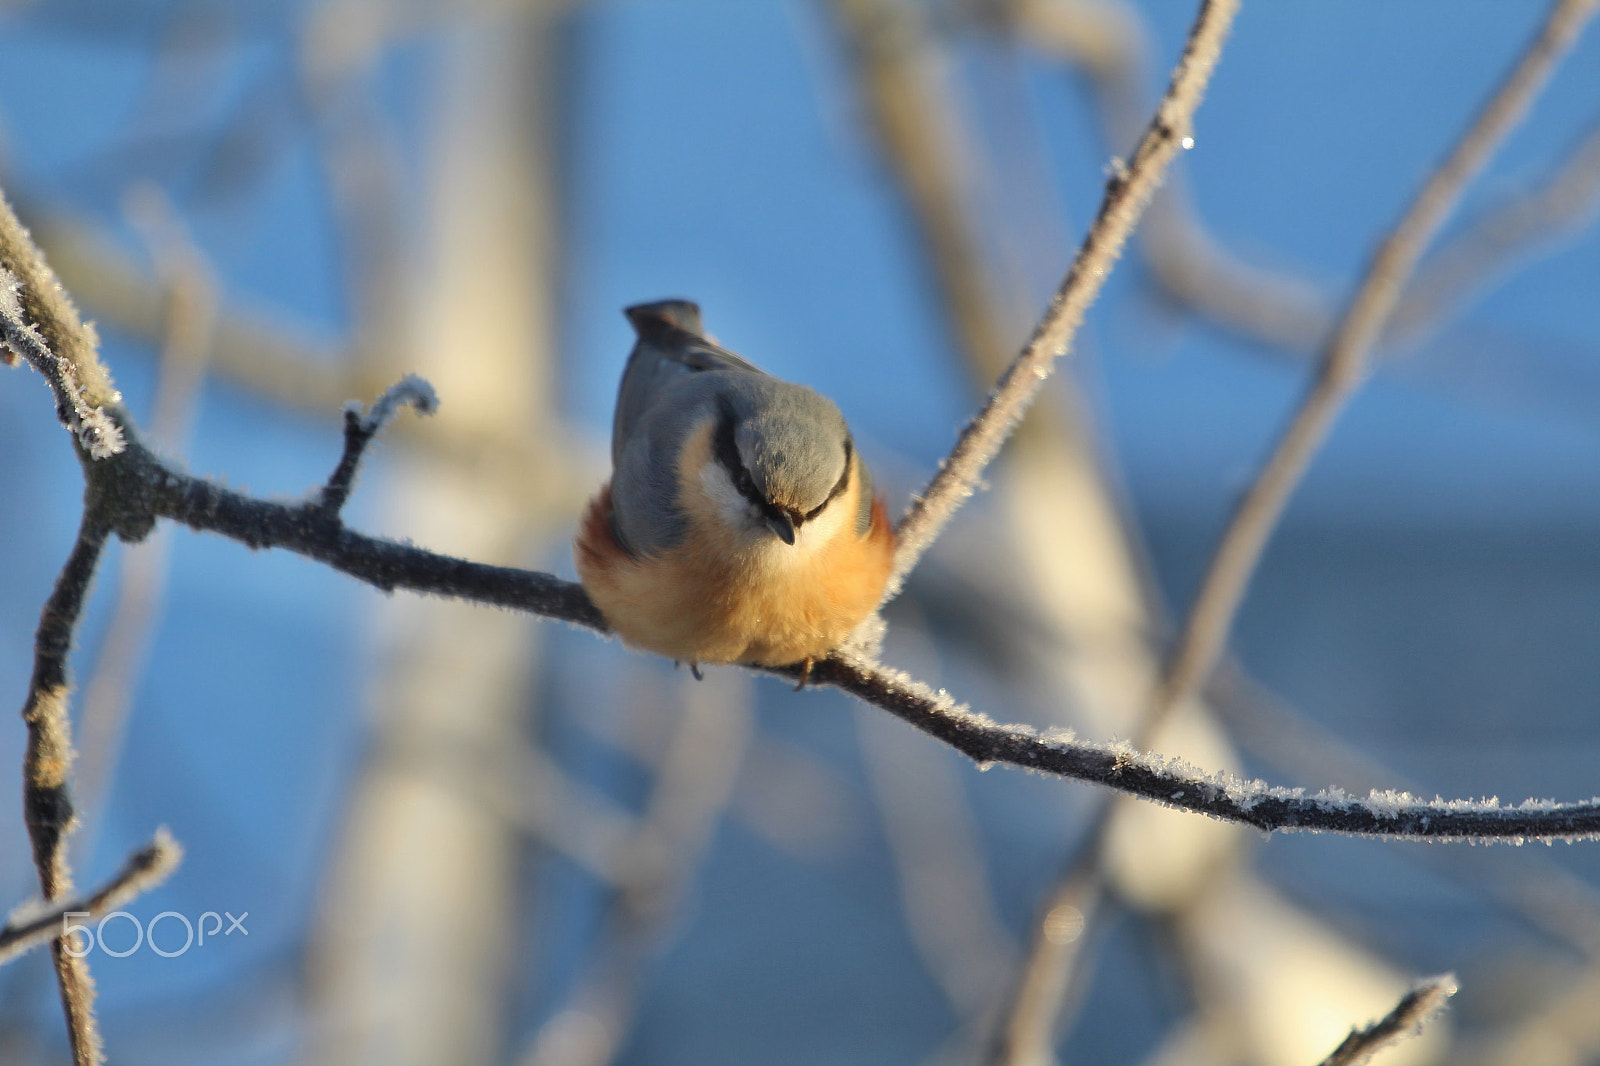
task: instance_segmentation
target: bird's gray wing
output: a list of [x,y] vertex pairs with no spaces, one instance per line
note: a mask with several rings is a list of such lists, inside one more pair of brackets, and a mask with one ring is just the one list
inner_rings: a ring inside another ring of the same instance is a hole
[[740,357],[704,337],[699,307],[688,300],[666,300],[629,307],[624,311],[639,335],[621,380],[613,423],[612,462],[617,464],[643,418],[657,398],[686,375],[717,369],[766,377],[765,373]]
[[727,373],[684,374],[668,382],[658,401],[646,406],[617,451],[611,484],[613,530],[624,549],[634,556],[650,556],[679,545],[688,531],[688,519],[679,506],[679,459],[691,434],[709,419],[720,416],[719,399],[730,386]]

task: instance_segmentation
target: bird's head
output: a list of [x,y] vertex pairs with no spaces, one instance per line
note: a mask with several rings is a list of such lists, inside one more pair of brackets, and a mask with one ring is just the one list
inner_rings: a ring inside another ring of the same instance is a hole
[[768,378],[725,390],[718,399],[711,458],[745,505],[744,520],[753,528],[763,528],[788,545],[794,545],[800,530],[826,513],[848,489],[855,460],[849,429],[835,404],[808,388]]

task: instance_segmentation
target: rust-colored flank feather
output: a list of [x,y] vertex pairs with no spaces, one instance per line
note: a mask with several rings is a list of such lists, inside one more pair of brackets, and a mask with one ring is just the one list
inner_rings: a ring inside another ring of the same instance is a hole
[[862,489],[858,468],[853,468],[847,490],[828,507],[834,520],[804,532],[797,546],[728,529],[697,475],[710,458],[710,426],[691,435],[680,459],[680,502],[692,530],[679,546],[652,556],[633,557],[616,541],[611,520],[612,501],[609,483],[591,500],[574,542],[576,565],[584,587],[618,635],[629,645],[689,663],[743,662],[776,667],[825,656],[876,609],[892,565],[894,538],[881,498],[873,498],[869,531],[859,534],[854,521]]

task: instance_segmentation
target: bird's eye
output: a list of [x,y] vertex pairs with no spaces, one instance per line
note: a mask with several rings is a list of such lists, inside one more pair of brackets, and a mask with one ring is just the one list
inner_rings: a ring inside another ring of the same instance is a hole
[[722,416],[716,428],[713,444],[717,461],[723,468],[739,493],[753,503],[760,503],[761,499],[753,480],[740,455],[736,444],[734,411],[724,402],[722,410]]

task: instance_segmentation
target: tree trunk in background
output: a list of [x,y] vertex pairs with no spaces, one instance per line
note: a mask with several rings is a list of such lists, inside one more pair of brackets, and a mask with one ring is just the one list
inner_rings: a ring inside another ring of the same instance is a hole
[[[529,903],[519,879],[520,834],[463,786],[525,743],[542,626],[530,616],[402,595],[382,604],[369,708],[373,734],[369,759],[355,786],[341,837],[332,848],[330,875],[310,958],[307,1063],[466,1066],[499,1061],[504,1053],[508,991]],[[519,459],[553,446],[556,428],[549,412],[552,373],[554,232],[546,107],[552,70],[548,15],[520,7],[450,29],[434,113],[427,259],[407,302],[417,316],[382,334],[421,341],[380,355],[394,360],[393,377],[412,369],[436,385],[442,410],[427,428],[452,446],[391,452],[384,526],[441,551],[508,565],[532,564],[548,510],[530,499],[540,472]]]

